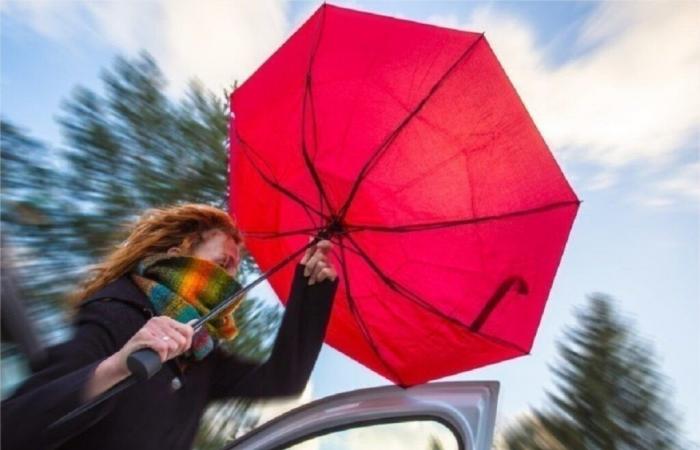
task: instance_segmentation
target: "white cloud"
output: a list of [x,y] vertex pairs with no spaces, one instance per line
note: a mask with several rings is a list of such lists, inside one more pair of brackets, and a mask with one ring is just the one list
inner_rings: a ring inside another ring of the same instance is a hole
[[12,17],[30,26],[35,32],[52,39],[68,40],[76,38],[81,34],[89,31],[80,14],[77,2],[60,2],[53,0],[13,0],[0,2],[0,12],[5,16]]
[[128,2],[106,1],[104,2],[83,2],[77,3],[83,10],[85,15],[91,19],[94,35],[125,54],[132,55],[145,48],[157,56],[163,56],[168,46],[164,38],[164,29],[167,24],[166,18],[164,14],[167,10],[161,1],[132,3]]
[[591,177],[588,183],[588,188],[592,190],[599,190],[606,189],[614,185],[616,181],[616,176],[613,172],[605,171],[600,171]]
[[[619,170],[633,164],[667,169],[686,151],[698,145],[693,140],[700,126],[700,2],[611,2],[601,4],[583,25],[575,51],[585,50],[581,56],[555,67],[547,63],[546,48],[538,46],[532,25],[488,7],[478,8],[467,23],[461,23],[452,16],[431,17],[433,23],[476,31],[485,31],[487,38],[552,150],[562,159],[597,165],[604,172],[588,183],[591,189],[612,186]],[[677,193],[695,191],[691,182],[660,183],[657,188]]]
[[672,177],[662,180],[656,184],[660,190],[673,195],[683,196],[690,200],[700,201],[700,162],[696,162],[684,166],[679,172]]
[[171,83],[173,93],[179,93],[189,80],[196,76],[209,88],[215,92],[232,85],[234,80],[243,81],[281,44],[290,31],[287,15],[287,2],[283,0],[257,0],[253,2],[221,0],[178,0],[81,2],[41,0],[37,1],[12,1],[3,7],[3,14],[9,14],[50,38],[63,40],[68,46],[88,40],[98,40],[129,56],[133,56],[143,48],[152,54]]
[[286,5],[281,1],[269,0],[250,2],[212,1],[203,5],[201,1],[175,1],[169,0],[165,9],[166,24],[163,37],[167,47],[163,60],[168,73],[196,75],[208,86],[214,89],[231,85],[235,78],[242,82],[282,43],[288,32]]
[[677,205],[684,205],[695,211],[700,211],[700,162],[697,161],[681,167],[672,174],[668,174],[658,180],[651,183],[647,192],[641,192],[636,195],[636,200],[642,205],[655,208],[665,208]]
[[[603,189],[616,184],[619,170],[634,164],[650,175],[656,170],[665,174],[684,152],[698,143],[692,140],[700,130],[700,15],[700,2],[669,2],[604,2],[585,20],[571,53],[583,52],[577,57],[557,66],[548,63],[547,46],[538,45],[533,25],[487,6],[477,8],[465,24],[453,16],[433,16],[427,20],[441,25],[484,32],[546,140],[561,160],[591,164],[600,168],[600,173],[584,182],[587,189]],[[253,2],[218,0],[156,0],[148,2],[110,1],[91,2],[37,0],[3,2],[3,11],[25,22],[44,35],[70,43],[87,39],[98,39],[131,56],[143,48],[152,53],[171,82],[173,92],[180,92],[187,80],[196,75],[209,88],[216,92],[248,77],[319,4],[315,1],[304,4],[290,20],[287,0],[260,0]],[[657,203],[669,202],[683,193],[697,192],[691,183],[669,181],[655,184],[660,194]]]

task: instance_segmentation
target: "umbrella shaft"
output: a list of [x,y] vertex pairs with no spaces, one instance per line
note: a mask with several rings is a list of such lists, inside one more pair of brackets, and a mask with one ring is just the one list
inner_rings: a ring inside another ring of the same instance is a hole
[[290,261],[317,243],[323,237],[324,233],[320,232],[313,240],[295,252],[289,255],[252,282],[239,290],[230,297],[218,305],[198,320],[193,325],[195,332],[202,328],[206,323],[218,315],[223,311],[227,309],[233,304],[241,299],[244,294],[279,270]]
[[[279,270],[290,261],[322,239],[326,239],[330,233],[326,230],[322,230],[307,244],[299,250],[291,254],[280,262],[264,273],[250,284],[241,289],[197,321],[193,326],[195,331],[201,329],[207,322],[227,308],[235,301],[255,286],[274,273]],[[50,428],[58,426],[103,402],[118,393],[136,383],[139,379],[132,374],[126,379],[99,395],[91,401],[78,407],[52,424]]]

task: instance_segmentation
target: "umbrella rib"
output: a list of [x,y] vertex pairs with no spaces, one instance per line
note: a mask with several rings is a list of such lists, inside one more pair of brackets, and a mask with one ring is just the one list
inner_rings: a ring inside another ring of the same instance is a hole
[[[293,230],[281,231],[246,231],[243,233],[247,236],[259,239],[269,239],[292,235],[307,235],[310,233],[315,234],[326,229],[325,227],[311,227],[309,228],[302,228]],[[343,229],[341,230],[333,231],[332,236],[340,236],[348,233],[348,230]]]
[[404,119],[385,139],[374,152],[370,158],[366,161],[356,179],[348,196],[339,211],[339,216],[343,218],[362,181],[379,158],[392,144],[407,125],[421,110],[439,89],[444,81],[465,58],[470,55],[475,46],[484,38],[483,32],[475,41],[470,44],[467,48],[436,82],[427,94],[409,114]]
[[336,214],[329,200],[321,182],[319,175],[313,162],[309,154],[306,142],[306,134],[304,131],[306,127],[306,112],[307,98],[310,105],[311,118],[313,131],[314,145],[316,152],[318,152],[317,129],[316,116],[312,92],[310,72],[307,76],[302,115],[302,143],[301,147],[304,161],[309,171],[313,181],[317,188],[319,193],[319,202],[323,208],[324,202],[332,216]]
[[324,229],[321,227],[311,227],[309,228],[302,228],[293,230],[281,231],[247,231],[243,232],[246,236],[258,239],[269,239],[293,235],[306,235],[310,233],[316,233]]
[[340,246],[339,244],[341,256],[340,261],[342,274],[345,280],[346,292],[349,306],[354,319],[362,334],[377,358],[387,370],[391,373],[401,386],[406,386],[400,375],[397,372],[385,359],[382,355],[359,311],[357,303],[352,295],[350,287],[351,285],[349,277],[349,272],[346,265],[345,250],[346,246],[339,240]]
[[314,41],[314,46],[309,56],[309,62],[307,74],[310,73],[312,67],[313,67],[315,60],[317,51],[320,45],[322,34],[325,27],[326,14],[327,12],[326,4],[324,2],[321,13],[320,22],[318,26],[318,33],[315,43]]
[[490,216],[485,216],[467,219],[460,219],[438,222],[432,222],[402,225],[392,226],[387,226],[363,224],[347,224],[346,226],[351,232],[364,231],[391,232],[406,232],[421,231],[445,228],[456,226],[476,224],[488,221],[522,216],[580,204],[581,200],[570,200],[514,212]]
[[[426,180],[428,176],[432,174],[436,169],[443,167],[457,158],[465,155],[464,149],[459,149],[449,154],[446,158],[445,158],[432,165],[397,187],[397,189],[391,191],[391,194],[395,196],[400,193],[422,181]],[[485,146],[479,146],[476,150],[487,147]],[[464,166],[467,171],[469,166]],[[466,181],[469,181],[468,177]],[[472,192],[471,188],[469,192]]]
[[[315,234],[321,231],[328,230],[328,227],[312,227],[308,228],[299,228],[295,230],[279,231],[244,231],[245,235],[251,237],[258,239],[272,239],[277,237],[298,235],[311,233]],[[335,237],[341,237],[350,232],[344,228],[339,230],[333,230],[327,238],[332,240]]]
[[302,153],[305,164],[319,193],[319,203],[323,212],[324,203],[333,216],[335,212],[326,194],[313,161],[309,154],[308,149],[306,136],[307,118],[307,103],[308,103],[311,117],[314,147],[315,151],[314,155],[318,154],[318,132],[315,108],[312,91],[312,73],[315,60],[320,44],[325,25],[326,8],[324,7],[322,11],[317,38],[310,56],[309,63],[306,75],[301,118],[302,122],[301,133],[302,133],[301,146]]
[[356,250],[358,255],[364,259],[370,267],[391,289],[422,307],[429,310],[447,320],[459,326],[468,328],[469,327],[456,319],[446,315],[438,310],[433,306],[416,294],[410,291],[410,290],[393,279],[382,270],[378,266],[355,241],[349,234],[346,238],[352,243]]
[[[286,188],[276,181],[272,180],[266,175],[263,172],[244,149],[244,153],[257,173],[272,187],[288,197],[292,200],[298,203],[308,212],[310,210],[330,222],[330,218],[320,211],[308,204]],[[240,135],[236,129],[235,133],[236,137],[242,144],[242,148],[247,149],[252,152],[257,153]],[[313,218],[311,218],[313,223]]]
[[[481,333],[479,329],[466,324],[455,318],[449,316],[436,308],[416,294],[386,274],[377,266],[360,246],[359,246],[349,234],[345,237],[352,243],[356,250],[356,254],[363,258],[376,274],[393,290],[408,300],[427,310],[433,314],[469,332],[477,335],[493,342],[499,345],[508,347],[516,350],[524,354],[528,354],[529,352],[517,345],[499,338]],[[483,310],[478,319],[483,319],[478,325],[481,326],[485,320]],[[487,313],[487,316],[495,306],[487,305],[487,308],[491,306]]]

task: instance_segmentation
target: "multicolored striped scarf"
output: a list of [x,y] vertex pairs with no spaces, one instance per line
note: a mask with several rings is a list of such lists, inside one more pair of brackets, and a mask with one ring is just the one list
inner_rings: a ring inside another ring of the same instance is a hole
[[[141,260],[131,274],[132,279],[148,297],[156,312],[183,323],[202,317],[221,302],[227,299],[241,288],[240,284],[220,266],[207,260],[191,257],[156,254]],[[215,339],[230,340],[236,337],[238,330],[234,317],[234,311],[241,302],[236,303],[211,320],[194,335],[191,350],[186,355],[198,360],[203,359],[215,346]]]

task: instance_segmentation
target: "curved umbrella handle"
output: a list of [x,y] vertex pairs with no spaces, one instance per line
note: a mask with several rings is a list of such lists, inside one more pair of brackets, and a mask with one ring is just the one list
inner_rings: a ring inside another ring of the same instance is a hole
[[501,283],[487,303],[478,316],[468,328],[477,333],[487,320],[492,312],[510,289],[516,287],[518,293],[525,296],[529,291],[528,286],[524,279],[519,276],[511,276]]

